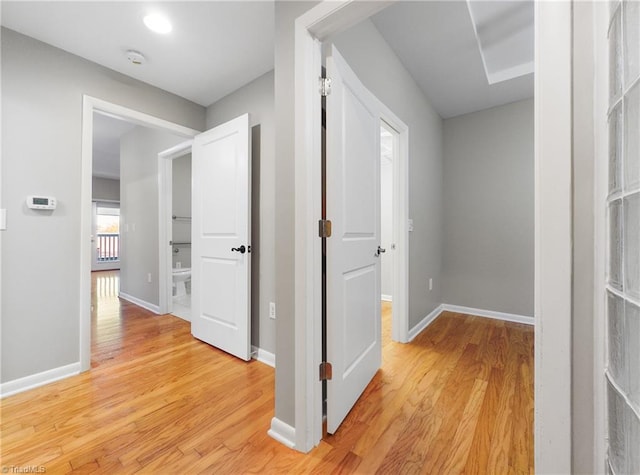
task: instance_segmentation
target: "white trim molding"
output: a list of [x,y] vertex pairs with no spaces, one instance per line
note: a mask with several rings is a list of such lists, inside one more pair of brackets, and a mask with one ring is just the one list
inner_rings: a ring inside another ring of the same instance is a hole
[[131,295],[123,292],[119,292],[118,296],[123,299],[138,306],[150,311],[156,314],[160,314],[160,310],[158,305],[152,304]]
[[517,323],[532,325],[536,324],[533,316],[528,316],[501,312],[468,307],[446,304],[442,304],[443,311],[447,311],[495,319]]
[[271,422],[271,427],[268,432],[268,435],[277,441],[292,449],[295,449],[296,432],[295,428],[285,423],[278,418],[274,417]]
[[441,304],[425,317],[417,324],[409,330],[408,337],[408,342],[410,342],[420,333],[426,328],[442,313],[443,309],[443,305]]
[[534,426],[535,468],[538,473],[572,473],[572,467],[572,223],[572,156],[573,123],[572,118],[572,14],[573,2],[535,2],[535,53],[536,71],[534,81],[534,139],[535,209],[534,270],[535,360],[535,403]]
[[81,370],[80,362],[76,362],[71,364],[55,368],[14,380],[0,384],[0,398],[2,398],[16,394],[60,380],[72,376],[79,374]]
[[252,358],[262,363],[275,368],[275,354],[273,353],[252,345]]

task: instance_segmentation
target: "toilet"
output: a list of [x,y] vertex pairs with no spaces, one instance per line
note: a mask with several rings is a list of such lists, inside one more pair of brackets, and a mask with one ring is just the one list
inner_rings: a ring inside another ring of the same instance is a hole
[[190,280],[191,276],[191,268],[173,268],[172,273],[173,283],[175,288],[174,297],[181,297],[187,295],[185,283]]

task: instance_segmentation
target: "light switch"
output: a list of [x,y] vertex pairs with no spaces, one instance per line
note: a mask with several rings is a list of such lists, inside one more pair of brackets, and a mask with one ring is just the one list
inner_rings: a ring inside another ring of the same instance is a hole
[[413,219],[409,219],[408,222],[408,231],[410,232],[414,231]]

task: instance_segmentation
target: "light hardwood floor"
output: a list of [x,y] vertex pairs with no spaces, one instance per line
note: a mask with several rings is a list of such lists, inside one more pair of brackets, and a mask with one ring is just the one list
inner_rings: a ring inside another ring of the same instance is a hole
[[2,467],[42,466],[50,473],[206,473],[225,474],[248,473],[478,473],[497,474],[533,472],[533,331],[531,327],[453,313],[443,314],[409,345],[396,344],[390,340],[390,304],[383,304],[383,366],[336,434],[321,442],[310,454],[304,455],[285,448],[266,435],[274,411],[274,369],[257,362],[243,363],[191,337],[188,323],[170,315],[158,316],[116,298],[117,273],[95,273],[92,371],[2,400],[1,443]]

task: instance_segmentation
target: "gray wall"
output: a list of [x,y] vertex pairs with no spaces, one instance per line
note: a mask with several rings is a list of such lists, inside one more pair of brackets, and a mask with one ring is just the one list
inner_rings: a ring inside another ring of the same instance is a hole
[[275,214],[276,232],[275,254],[276,258],[276,298],[278,315],[276,322],[276,353],[277,357],[275,376],[276,381],[275,396],[276,403],[275,416],[283,422],[293,426],[295,422],[295,363],[294,344],[295,340],[294,289],[294,267],[295,263],[293,250],[295,241],[294,220],[294,186],[295,180],[294,139],[294,23],[296,18],[316,5],[316,1],[275,1],[275,98],[276,136],[275,148],[276,152],[275,166],[276,170]]
[[[192,217],[192,202],[191,198],[192,186],[192,159],[191,152],[181,157],[172,160],[172,215],[180,217]],[[176,242],[191,242],[191,220],[176,219],[172,221],[172,240]],[[178,253],[172,253],[172,266],[174,269],[179,261],[181,268],[191,268],[191,247],[181,245],[175,247],[174,252],[177,248]]]
[[92,199],[95,200],[116,201],[120,201],[120,180],[97,177],[93,176],[92,179]]
[[443,206],[445,219],[444,234],[444,303],[528,316],[533,316],[534,274],[534,113],[531,99],[444,120],[444,199]]
[[269,302],[276,302],[275,287],[276,274],[275,251],[275,121],[274,98],[274,73],[272,70],[207,108],[207,128],[213,127],[246,113],[250,113],[250,124],[252,131],[252,260],[252,345],[275,354],[276,344],[276,322],[269,318]]
[[[1,381],[7,382],[79,361],[80,214],[82,97],[87,94],[196,129],[204,129],[205,109],[198,105],[12,31],[3,28],[1,32],[2,105],[2,204],[7,208],[8,229],[2,232]],[[52,212],[37,212],[25,208],[25,197],[33,192],[57,196],[58,208]],[[34,299],[34,288],[39,290]]]
[[[366,87],[409,127],[409,217],[414,221],[414,231],[409,233],[409,329],[416,325],[442,302],[442,228],[443,224],[442,205],[442,120],[433,108],[426,97],[373,24],[367,19],[333,39],[337,48]],[[428,290],[429,277],[433,279],[433,291]]]
[[[139,126],[122,135],[120,145],[121,199],[120,203],[121,215],[121,254],[120,291],[131,296],[153,305],[159,305],[159,287],[158,280],[159,258],[158,235],[159,231],[158,214],[158,153],[186,140],[182,137],[178,137],[164,131]],[[151,282],[148,282],[148,274],[151,274]]]

